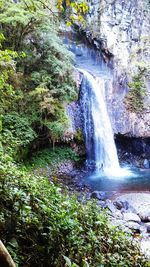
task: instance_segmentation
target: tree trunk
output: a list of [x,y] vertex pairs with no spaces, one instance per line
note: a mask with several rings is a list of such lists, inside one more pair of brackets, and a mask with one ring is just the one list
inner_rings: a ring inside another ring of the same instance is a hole
[[53,151],[55,148],[55,139],[53,139],[52,143],[53,141]]
[[16,266],[10,255],[8,251],[0,239],[0,267],[16,267]]

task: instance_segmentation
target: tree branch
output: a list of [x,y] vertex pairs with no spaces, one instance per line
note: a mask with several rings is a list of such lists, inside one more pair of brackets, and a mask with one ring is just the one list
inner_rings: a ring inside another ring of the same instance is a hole
[[0,266],[3,267],[16,267],[16,266],[13,260],[8,251],[0,239]]

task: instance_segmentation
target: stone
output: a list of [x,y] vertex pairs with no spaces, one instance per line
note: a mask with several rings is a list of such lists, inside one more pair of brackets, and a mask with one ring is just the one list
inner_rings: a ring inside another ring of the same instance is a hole
[[121,219],[117,219],[116,221],[116,218],[112,218],[111,222],[112,222],[113,225],[122,229],[125,233],[129,233],[132,234],[132,230],[125,225],[125,221]]
[[141,221],[140,217],[136,214],[131,212],[125,212],[127,213],[123,213],[123,219],[126,221],[132,221],[140,223]]
[[145,239],[141,240],[141,250],[149,259],[150,257],[150,239]]
[[141,219],[142,222],[150,222],[150,211],[144,210],[146,211],[140,211],[138,214]]
[[105,208],[106,203],[104,202],[106,201],[98,200],[97,203],[101,208]]
[[115,205],[117,209],[121,210],[122,208],[126,210],[128,209],[129,205],[130,204],[126,201],[118,201],[120,200],[116,201],[113,203]]
[[115,218],[118,219],[122,219],[123,217],[122,213],[118,210],[117,209],[114,215]]
[[87,193],[86,198],[86,200],[90,200],[91,196],[91,194],[89,193]]
[[150,223],[145,223],[146,229],[148,234],[149,232],[150,234]]
[[93,191],[91,194],[91,198],[98,199],[99,200],[103,200],[103,195],[104,197],[105,193],[103,194],[102,195],[100,191]]
[[125,225],[135,233],[141,233],[141,229],[140,225],[136,222],[128,221]]
[[120,226],[122,229],[125,225],[124,220],[120,219],[117,220],[113,218],[111,221],[114,226]]
[[143,224],[141,225],[140,226],[141,236],[145,238],[146,236],[147,238],[147,230],[145,225]]
[[150,164],[148,160],[149,159],[144,159],[143,165],[145,169],[149,169],[150,168]]
[[131,193],[122,195],[121,196],[116,198],[116,201],[128,201],[130,207],[131,205],[135,210],[137,212],[131,212],[133,213],[137,213],[140,218],[142,222],[150,222],[150,194],[148,193]]
[[117,209],[121,210],[123,207],[123,206],[121,201],[115,201],[113,204],[115,205]]
[[113,193],[111,192],[97,191],[93,191],[91,194],[91,198],[94,198],[99,200],[103,200],[103,201],[108,199],[108,198],[112,197]]
[[133,206],[129,205],[128,210],[129,211],[133,213],[137,213],[138,215],[137,211]]
[[107,208],[111,211],[111,214],[112,212],[114,216],[116,212],[116,209],[114,205],[112,204],[114,203],[108,203],[104,206]]

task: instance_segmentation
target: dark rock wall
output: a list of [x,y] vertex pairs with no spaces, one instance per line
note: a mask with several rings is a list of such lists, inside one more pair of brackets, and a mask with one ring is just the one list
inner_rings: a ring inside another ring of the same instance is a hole
[[[128,153],[127,157],[131,154],[141,157],[144,161],[144,158],[150,158],[150,85],[150,48],[149,43],[150,39],[149,35],[150,29],[150,4],[148,0],[88,0],[89,6],[89,14],[87,14],[87,24],[86,28],[80,30],[80,39],[84,40],[86,44],[95,49],[98,55],[102,56],[103,60],[111,70],[112,74],[112,80],[106,83],[106,99],[114,133],[116,137],[116,142],[119,149]],[[129,88],[128,84],[133,81],[133,77],[138,74],[139,69],[143,68],[146,68],[142,81],[146,89],[143,101],[144,105],[143,110],[139,111],[134,111],[129,108],[126,99],[129,92]],[[73,104],[70,108],[71,109],[73,125],[73,129],[83,128],[83,122],[82,113],[78,105]]]
[[[95,44],[99,49],[103,50],[102,54],[106,62],[111,59],[111,66],[113,66],[113,88],[107,91],[108,106],[114,131],[117,135],[118,133],[136,137],[150,137],[150,48],[149,43],[150,39],[149,35],[150,29],[150,4],[148,0],[131,0],[127,1],[123,0],[99,0],[101,1],[88,0],[90,8],[89,13],[87,16],[88,25],[84,31],[88,39]],[[144,67],[146,70],[142,81],[146,89],[143,101],[143,111],[134,111],[129,108],[126,99],[129,90],[128,86],[128,82],[132,82],[134,75],[137,75],[139,70]]]
[[146,157],[150,158],[150,138],[142,138],[144,139],[138,138],[133,138],[127,137],[120,135],[119,134],[116,138],[116,144],[118,148],[138,156],[139,155],[143,155],[144,159]]

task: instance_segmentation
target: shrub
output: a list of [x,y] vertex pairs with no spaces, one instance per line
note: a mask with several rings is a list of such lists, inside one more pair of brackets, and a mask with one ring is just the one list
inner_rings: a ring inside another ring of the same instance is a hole
[[131,81],[128,85],[129,87],[129,91],[126,97],[125,102],[127,105],[128,109],[134,112],[138,113],[143,111],[144,109],[144,98],[146,94],[146,88],[144,80],[144,76],[146,72],[147,69],[146,68],[139,65],[138,68],[138,73],[132,77],[132,83]]
[[3,128],[1,133],[0,134],[0,140],[2,143],[4,147],[5,151],[9,152],[12,155],[19,159],[23,156],[23,152],[25,155],[25,149],[27,148],[31,141],[35,139],[36,135],[36,134],[33,129],[32,130],[31,124],[27,117],[23,117],[18,114],[19,113],[13,112],[15,113],[9,113],[4,116],[3,117]]
[[32,158],[31,158],[29,163],[34,166],[37,167],[43,167],[47,165],[47,164],[51,165],[56,166],[62,161],[69,160],[67,159],[72,160],[76,162],[79,161],[80,158],[79,157],[70,147],[55,147],[55,149],[45,149],[34,154]]
[[138,246],[125,234],[120,230],[111,225],[108,219],[106,212],[102,211],[97,207],[95,202],[90,201],[85,205],[77,201],[76,197],[72,197],[62,194],[59,188],[48,182],[46,178],[29,174],[22,166],[18,167],[5,156],[5,159],[0,167],[1,192],[0,193],[0,206],[1,210],[0,217],[1,219],[0,224],[1,238],[14,258],[18,266],[59,267],[64,267],[65,263],[64,256],[75,264],[71,266],[89,266],[93,267],[104,266],[124,267],[139,266],[143,267],[146,266],[146,261],[142,255],[140,255]]

